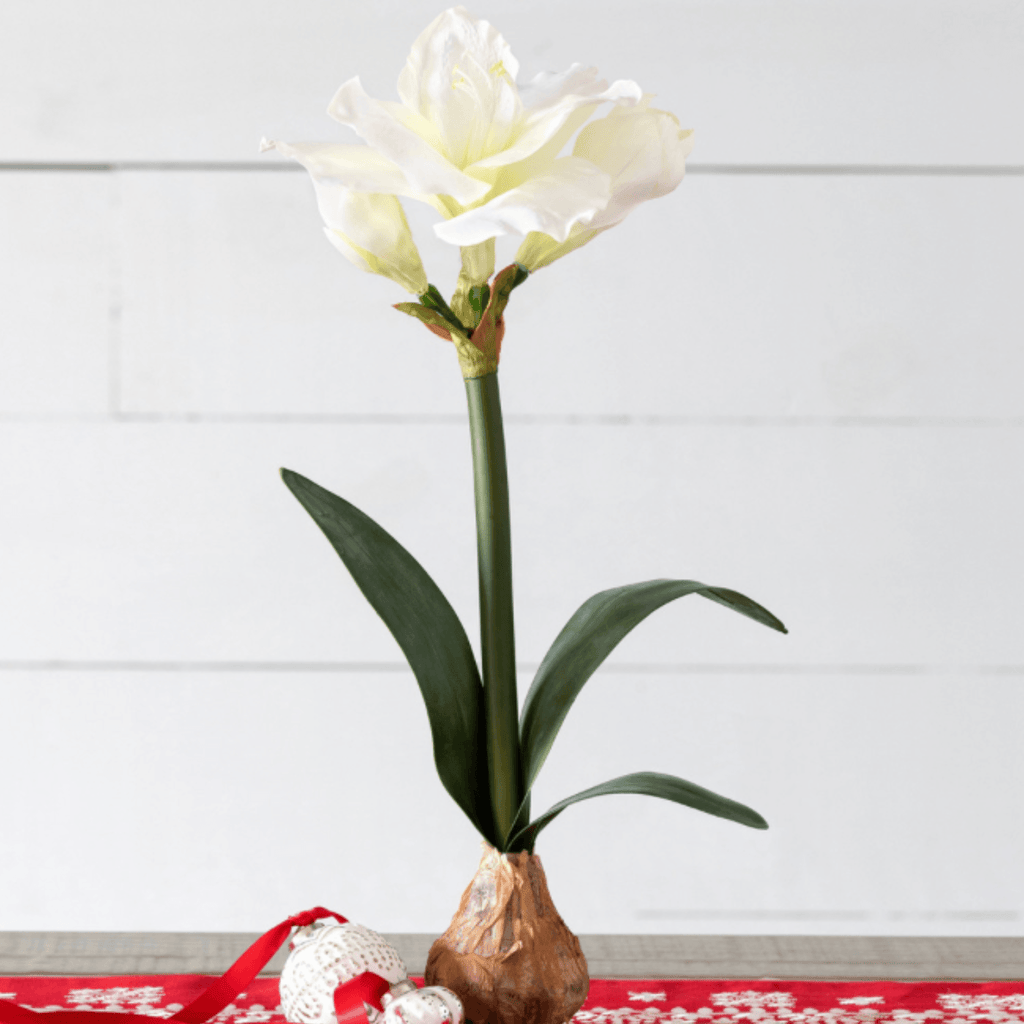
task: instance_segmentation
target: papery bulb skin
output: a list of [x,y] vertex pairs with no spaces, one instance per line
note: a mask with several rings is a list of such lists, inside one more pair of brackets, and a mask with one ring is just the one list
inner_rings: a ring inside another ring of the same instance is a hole
[[476,875],[466,889],[448,930],[434,942],[429,953],[424,980],[429,985],[441,985],[455,993],[464,1005],[466,1020],[478,1024],[566,1024],[584,1003],[590,986],[586,960],[577,938],[569,929],[553,905],[539,856],[526,853],[501,853],[483,840],[483,854]]

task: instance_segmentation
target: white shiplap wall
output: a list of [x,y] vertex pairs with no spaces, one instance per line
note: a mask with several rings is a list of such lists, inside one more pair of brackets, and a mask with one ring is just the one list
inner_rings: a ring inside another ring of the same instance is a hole
[[[757,807],[773,826],[759,833],[650,798],[603,798],[568,809],[538,844],[558,909],[575,932],[1024,935],[1021,581],[1024,577],[1024,340],[1018,295],[1024,262],[1024,5],[1007,0],[527,2],[470,9],[498,25],[521,60],[520,81],[578,60],[638,81],[698,134],[690,174],[679,191],[532,279],[512,297],[501,375],[510,456],[521,699],[545,648],[577,605],[596,589],[661,575],[696,578],[748,592],[788,622],[787,638],[695,599],[668,606],[629,636],[576,702],[536,787],[536,809],[613,775],[644,769],[674,773]],[[358,72],[371,94],[389,99],[412,38],[441,8],[424,2],[180,0],[176,4],[9,0],[0,9],[0,480],[0,722],[0,930],[261,931],[295,910],[320,903],[385,932],[441,931],[478,862],[478,839],[436,779],[423,703],[393,641],[276,474],[286,465],[339,492],[378,519],[420,558],[475,633],[475,577],[470,462],[461,378],[450,349],[389,308],[403,293],[352,268],[324,242],[307,176],[255,151],[259,138],[343,138],[322,110],[338,84]],[[430,236],[430,211],[408,209],[432,280],[450,292],[458,256]]]

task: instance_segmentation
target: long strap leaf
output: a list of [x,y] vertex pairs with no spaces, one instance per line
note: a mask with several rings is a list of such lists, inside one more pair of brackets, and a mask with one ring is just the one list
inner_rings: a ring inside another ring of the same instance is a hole
[[432,735],[435,765],[443,785],[484,838],[494,845],[497,841],[488,788],[483,689],[470,643],[454,610],[424,568],[384,529],[350,503],[296,473],[282,469],[282,479],[325,534],[361,590],[395,637],[414,673],[425,704]]
[[788,632],[782,622],[760,605],[737,592],[692,581],[660,579],[610,589],[593,595],[575,612],[545,655],[524,701],[520,722],[520,744],[525,791],[527,795],[572,704],[586,682],[620,641],[652,612],[674,599],[694,593],[723,605],[781,632]]
[[621,776],[580,792],[557,803],[514,836],[510,845],[510,849],[524,849],[532,854],[538,833],[567,807],[574,803],[602,795],[621,794],[637,794],[653,796],[668,800],[757,829],[768,829],[768,824],[761,815],[749,807],[694,784],[670,775],[654,772],[640,772]]

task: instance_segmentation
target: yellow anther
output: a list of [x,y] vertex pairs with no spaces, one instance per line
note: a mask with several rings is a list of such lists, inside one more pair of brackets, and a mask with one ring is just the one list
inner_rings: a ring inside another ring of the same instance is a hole
[[457,65],[454,65],[452,69],[452,89],[455,90],[461,85],[466,85],[466,80],[459,70]]
[[498,60],[489,70],[489,74],[493,74],[500,77],[504,77],[510,81],[511,81],[511,77],[504,65],[502,60]]

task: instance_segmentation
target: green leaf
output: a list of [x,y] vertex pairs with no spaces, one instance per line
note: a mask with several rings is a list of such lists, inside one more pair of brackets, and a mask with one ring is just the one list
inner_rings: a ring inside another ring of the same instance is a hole
[[511,827],[503,838],[503,846],[499,848],[502,852],[516,852],[511,845],[511,837],[524,830],[530,821],[531,792],[527,789],[519,806]]
[[343,561],[358,586],[394,636],[412,668],[423,697],[432,734],[435,764],[442,784],[484,838],[496,846],[488,784],[483,689],[471,646],[456,613],[423,567],[379,525],[351,504],[293,471],[281,469],[284,482],[317,523]]
[[520,722],[520,743],[525,789],[528,793],[572,704],[586,682],[620,641],[651,613],[670,601],[694,592],[784,633],[788,632],[782,622],[757,603],[734,591],[685,580],[652,580],[600,592],[587,600],[574,614],[558,636],[543,659],[524,702]]
[[567,807],[574,803],[602,795],[621,794],[637,794],[653,796],[668,800],[757,829],[768,829],[768,823],[753,809],[694,784],[670,775],[654,772],[639,772],[621,776],[580,792],[557,803],[528,826],[514,835],[510,847],[524,849],[532,854],[538,833]]

